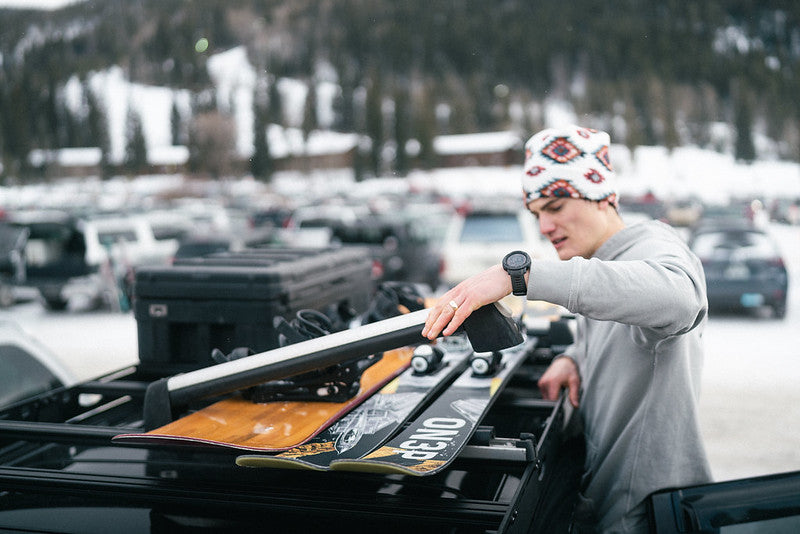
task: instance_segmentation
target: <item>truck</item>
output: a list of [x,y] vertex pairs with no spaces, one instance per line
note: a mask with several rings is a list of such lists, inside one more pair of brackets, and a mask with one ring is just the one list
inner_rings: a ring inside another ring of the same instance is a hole
[[23,267],[15,280],[15,284],[36,288],[46,308],[55,311],[64,310],[71,306],[94,307],[103,305],[119,309],[121,298],[128,297],[127,279],[134,268],[144,265],[166,264],[178,248],[178,239],[157,240],[149,222],[145,217],[136,215],[97,215],[75,214],[59,210],[28,210],[8,213],[6,224],[10,230],[25,231],[20,256]]

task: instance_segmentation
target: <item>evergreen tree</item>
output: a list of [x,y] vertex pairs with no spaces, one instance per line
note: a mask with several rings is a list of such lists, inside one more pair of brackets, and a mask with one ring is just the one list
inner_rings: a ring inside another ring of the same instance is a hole
[[365,176],[366,166],[366,156],[362,148],[362,143],[359,142],[356,147],[354,151],[353,160],[353,169],[354,179],[356,182],[360,182],[364,180]]
[[60,118],[59,102],[57,97],[58,93],[56,82],[52,77],[48,77],[46,93],[43,98],[43,112],[44,116],[42,121],[43,125],[42,140],[41,145],[52,148],[58,148],[62,146],[59,140],[63,139],[63,122]]
[[317,115],[317,96],[316,87],[313,81],[309,84],[305,99],[303,116],[301,128],[303,133],[304,141],[308,141],[309,136],[312,131],[318,128]]
[[88,146],[82,142],[83,135],[87,130],[85,118],[81,116],[67,107],[62,98],[59,108],[59,120],[62,126],[61,127],[59,142],[59,146],[69,147]]
[[110,177],[112,171],[110,157],[110,138],[108,132],[106,116],[102,104],[92,90],[85,86],[84,93],[86,95],[87,107],[86,128],[88,139],[84,146],[95,146],[100,148],[101,152],[101,171],[104,178]]
[[406,148],[409,138],[410,131],[409,100],[408,90],[406,84],[402,84],[395,90],[394,125],[394,138],[396,146],[396,151],[394,167],[398,175],[403,176],[407,174],[410,165]]
[[274,124],[281,125],[285,124],[283,113],[283,105],[281,93],[278,86],[278,79],[273,79],[269,85],[269,91],[268,122]]
[[437,134],[437,124],[435,108],[435,103],[431,97],[428,88],[423,86],[414,104],[414,134],[419,144],[419,150],[418,159],[422,167],[428,169],[433,168],[436,164],[436,156],[433,144],[434,139]]
[[171,144],[174,146],[179,146],[185,144],[182,133],[183,131],[183,123],[181,115],[174,97],[171,108],[170,124],[171,134]]
[[15,83],[9,88],[4,112],[0,114],[4,117],[5,141],[7,159],[13,163],[8,166],[8,173],[24,175],[30,170],[28,156],[32,147],[30,124],[30,93],[19,83]]
[[[709,145],[708,124],[725,121],[741,130],[736,150],[749,157],[753,123],[773,139],[782,140],[786,156],[800,152],[792,132],[800,122],[800,79],[797,75],[797,29],[800,25],[800,4],[789,2],[661,2],[655,10],[652,2],[612,2],[600,11],[586,0],[569,3],[506,1],[500,7],[490,2],[400,2],[352,0],[319,3],[300,2],[288,9],[285,2],[149,2],[92,2],[93,23],[74,33],[75,10],[54,11],[43,20],[40,13],[10,12],[0,19],[0,104],[0,123],[7,174],[26,167],[31,148],[88,145],[89,120],[84,113],[68,113],[54,97],[69,77],[124,64],[130,80],[186,88],[195,93],[211,92],[207,62],[214,53],[244,44],[254,65],[270,65],[269,72],[300,79],[310,76],[315,63],[323,58],[334,63],[342,91],[336,105],[336,129],[370,134],[373,142],[369,166],[381,171],[380,150],[392,131],[383,123],[378,86],[366,73],[371,66],[379,66],[386,80],[401,76],[420,77],[450,110],[452,133],[479,131],[503,126],[505,107],[493,107],[492,89],[500,80],[509,87],[508,99],[526,106],[547,99],[564,98],[592,121],[605,124],[625,103],[632,121],[625,126],[632,144],[675,144],[675,116],[685,121],[680,132],[699,145]],[[269,123],[285,124],[277,86],[272,83]],[[732,94],[731,78],[739,78],[759,100],[744,103]],[[369,112],[363,111],[364,100],[352,96],[364,79],[370,91]],[[530,20],[556,21],[552,32],[530,32]],[[667,99],[659,104],[658,95],[646,91],[649,80],[659,80]],[[688,103],[669,96],[677,86],[690,88],[680,94],[695,101]],[[25,28],[48,29],[33,40]],[[194,48],[200,37],[208,38],[208,50]],[[252,27],[232,23],[235,19],[252,21]],[[741,39],[733,39],[727,29],[734,28]],[[590,92],[573,90],[583,84]],[[742,42],[758,45],[741,49]]]
[[253,155],[250,160],[250,170],[254,177],[266,181],[270,180],[273,165],[269,145],[267,134],[267,128],[268,108],[264,102],[255,93],[254,98],[254,150]]
[[340,91],[336,96],[333,103],[334,121],[334,129],[345,132],[357,131],[355,104],[355,92],[356,86],[355,77],[353,73],[354,69],[346,64],[338,70],[340,78]]
[[134,174],[142,172],[148,167],[146,142],[142,126],[141,118],[140,114],[129,105],[126,126],[126,144],[125,167],[129,172]]
[[734,119],[734,123],[736,134],[736,138],[734,150],[736,159],[747,162],[752,162],[756,157],[756,153],[752,135],[752,129],[753,115],[751,100],[748,93],[743,90],[735,100]]
[[342,131],[355,131],[354,91],[355,90],[354,83],[349,79],[341,86],[341,103],[339,116],[339,129]]
[[376,177],[380,174],[382,163],[382,153],[384,142],[384,124],[382,106],[382,87],[381,80],[378,74],[373,71],[367,89],[367,94],[365,108],[365,119],[366,133],[369,138],[371,143],[369,155],[369,169]]

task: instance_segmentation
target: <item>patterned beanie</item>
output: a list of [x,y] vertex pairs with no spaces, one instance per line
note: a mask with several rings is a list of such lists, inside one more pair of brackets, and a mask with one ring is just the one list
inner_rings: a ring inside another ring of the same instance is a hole
[[611,137],[605,132],[577,126],[546,129],[532,136],[525,145],[524,173],[522,182],[526,205],[539,197],[563,197],[580,198],[597,201],[606,200],[614,206],[618,207],[618,196],[608,152]]

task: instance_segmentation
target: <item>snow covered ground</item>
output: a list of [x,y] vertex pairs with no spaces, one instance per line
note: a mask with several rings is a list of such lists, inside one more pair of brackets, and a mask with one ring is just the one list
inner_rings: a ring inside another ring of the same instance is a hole
[[785,320],[737,316],[711,316],[705,334],[706,356],[700,406],[701,423],[715,476],[720,480],[800,469],[800,382],[800,350],[797,333],[800,329],[800,232],[799,226],[771,225],[769,229],[782,246],[790,278],[788,311]]

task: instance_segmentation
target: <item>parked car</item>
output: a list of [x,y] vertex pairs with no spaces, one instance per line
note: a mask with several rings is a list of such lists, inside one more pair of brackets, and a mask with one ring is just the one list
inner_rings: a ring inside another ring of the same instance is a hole
[[749,201],[731,200],[724,204],[716,203],[704,204],[701,215],[691,228],[692,232],[696,232],[706,227],[738,226],[745,225],[753,225],[753,221],[752,212]]
[[0,406],[5,406],[63,386],[71,386],[77,382],[76,377],[52,352],[13,322],[0,320]]
[[294,212],[289,222],[287,232],[284,236],[289,246],[304,247],[355,246],[367,249],[373,261],[372,282],[379,283],[385,281],[402,281],[426,284],[433,290],[439,285],[442,266],[439,235],[436,230],[442,225],[441,220],[450,218],[452,212],[439,210],[432,207],[425,213],[421,213],[418,206],[397,209],[389,212],[371,213],[367,207],[360,205],[326,205],[315,207],[303,207]]
[[765,232],[745,222],[734,224],[728,223],[716,226],[706,224],[698,228],[692,235],[689,242],[691,248],[702,261],[706,278],[709,309],[748,310],[765,307],[771,308],[775,317],[781,318],[785,317],[788,287],[788,275],[780,250],[772,238]]
[[406,217],[401,213],[390,215],[374,215],[363,217],[350,224],[337,224],[332,227],[332,238],[334,243],[349,246],[360,246],[369,249],[373,262],[373,274],[376,281],[400,281],[422,283],[434,290],[439,284],[442,264],[439,248],[424,231],[425,220]]
[[180,240],[195,231],[195,223],[189,216],[175,211],[165,209],[163,210],[152,210],[141,214],[149,223],[153,231],[153,235],[157,241],[174,240]]
[[72,300],[89,307],[96,306],[104,302],[113,306],[118,305],[119,291],[125,289],[123,283],[134,268],[143,265],[166,264],[178,247],[177,239],[156,240],[151,225],[141,216],[76,217],[66,212],[54,211],[33,211],[10,215],[11,224],[28,230],[28,238],[24,248],[25,284],[37,288],[47,308],[54,310],[64,310]]
[[501,261],[508,252],[518,249],[528,252],[532,258],[558,258],[550,243],[539,232],[538,225],[533,215],[525,209],[515,209],[487,207],[469,210],[454,217],[447,231],[443,246],[443,257],[444,265],[442,279],[446,285],[453,286],[472,275],[476,274]]
[[293,209],[289,207],[277,206],[253,211],[249,215],[249,221],[252,227],[257,228],[261,227],[284,228],[288,226],[292,216]]

